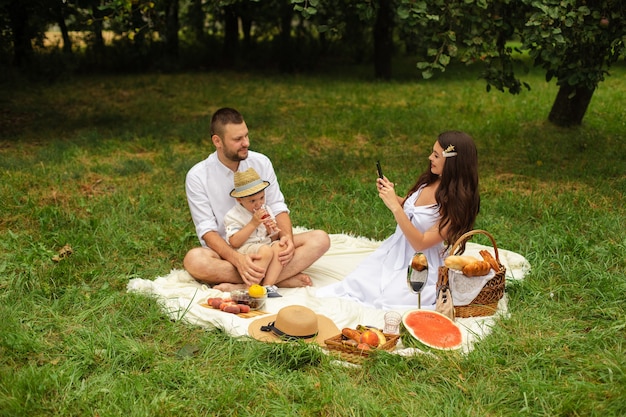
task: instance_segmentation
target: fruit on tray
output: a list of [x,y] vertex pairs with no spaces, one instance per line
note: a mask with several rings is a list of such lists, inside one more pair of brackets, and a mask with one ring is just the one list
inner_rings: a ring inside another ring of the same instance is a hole
[[353,346],[355,345],[362,350],[369,350],[373,348],[381,348],[387,341],[387,339],[383,332],[376,328],[358,325],[356,329],[348,328],[342,328],[342,343]]

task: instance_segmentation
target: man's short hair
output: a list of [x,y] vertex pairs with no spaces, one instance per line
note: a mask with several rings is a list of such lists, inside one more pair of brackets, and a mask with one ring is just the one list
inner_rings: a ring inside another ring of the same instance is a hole
[[236,110],[232,108],[225,107],[217,110],[212,116],[211,121],[210,130],[211,136],[216,135],[223,138],[224,128],[227,124],[240,124],[244,122],[243,115]]

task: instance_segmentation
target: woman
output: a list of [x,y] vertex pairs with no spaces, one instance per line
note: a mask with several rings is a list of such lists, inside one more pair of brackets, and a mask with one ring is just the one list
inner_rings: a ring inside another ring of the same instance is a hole
[[[436,300],[435,289],[438,271],[449,248],[461,236],[472,229],[479,210],[478,171],[477,151],[473,139],[464,132],[450,131],[440,134],[429,157],[430,165],[403,199],[397,196],[393,184],[385,177],[376,179],[379,196],[394,216],[397,226],[394,234],[387,239],[351,273],[341,282],[324,287],[317,291],[318,297],[342,297],[352,299],[370,307],[381,309],[408,308],[417,308],[417,295],[411,292],[406,282],[407,268],[416,252],[424,253],[428,261],[428,280],[421,293],[421,308],[433,308]],[[462,244],[460,252],[465,250]]]

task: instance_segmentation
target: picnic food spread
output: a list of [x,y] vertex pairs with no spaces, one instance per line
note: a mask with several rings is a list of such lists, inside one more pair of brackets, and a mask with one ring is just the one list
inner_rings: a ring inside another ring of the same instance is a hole
[[361,350],[369,350],[373,348],[382,348],[387,342],[387,338],[382,331],[376,328],[359,325],[356,329],[348,328],[342,328],[342,343],[349,346],[355,346]]
[[447,257],[444,261],[445,266],[447,267],[461,272],[468,277],[481,276],[487,275],[492,268],[496,272],[498,272],[500,268],[497,262],[489,252],[483,249],[479,252],[483,259],[482,261],[472,256],[452,255]]
[[246,313],[250,312],[250,306],[243,304],[239,304],[232,299],[225,299],[217,297],[213,298],[209,298],[206,303],[213,308],[229,313],[236,314],[242,313]]
[[257,285],[253,285],[246,289],[232,290],[230,298],[212,297],[207,300],[207,305],[215,309],[234,314],[247,313],[262,308],[267,297],[267,291],[263,286]]
[[230,292],[231,297],[236,303],[249,306],[251,310],[257,310],[263,307],[267,298],[267,293],[266,289],[262,286],[258,285],[253,285],[247,289],[234,290]]
[[484,261],[477,261],[469,264],[463,267],[462,271],[464,275],[469,276],[467,277],[482,276],[486,275],[490,272],[491,267],[489,263]]
[[435,311],[423,310],[421,309],[409,311],[404,314],[402,322],[405,328],[413,339],[428,347],[441,350],[451,350],[460,348],[462,345],[462,336],[460,328],[449,318]]

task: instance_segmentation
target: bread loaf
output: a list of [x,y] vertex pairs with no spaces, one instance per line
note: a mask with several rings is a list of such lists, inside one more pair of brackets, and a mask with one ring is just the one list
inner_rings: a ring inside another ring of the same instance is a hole
[[445,266],[449,268],[457,270],[462,271],[465,266],[472,263],[481,261],[473,256],[466,256],[452,255],[447,257],[444,261]]
[[491,265],[485,261],[477,261],[472,263],[465,265],[462,270],[463,274],[469,277],[474,276],[480,276],[487,275],[491,269]]
[[483,257],[484,261],[488,262],[489,263],[491,267],[495,272],[499,272],[500,268],[500,266],[495,258],[486,250],[480,250],[479,254]]
[[427,269],[428,265],[427,259],[424,254],[420,253],[415,255],[412,259],[411,266],[411,268],[419,272],[424,270]]

